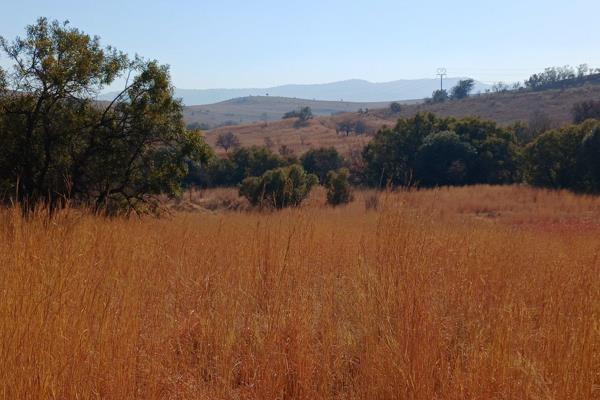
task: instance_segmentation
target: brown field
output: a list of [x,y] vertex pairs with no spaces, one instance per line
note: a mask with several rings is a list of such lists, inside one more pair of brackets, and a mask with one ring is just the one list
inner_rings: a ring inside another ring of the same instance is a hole
[[531,92],[527,91],[476,95],[464,100],[447,102],[442,104],[422,104],[404,105],[400,114],[391,114],[387,109],[371,110],[366,114],[353,113],[317,118],[306,127],[295,129],[291,121],[275,121],[266,123],[255,123],[217,128],[206,133],[207,141],[213,146],[219,133],[230,131],[238,135],[242,145],[264,145],[265,137],[269,137],[278,145],[285,144],[300,154],[313,147],[333,146],[343,153],[371,139],[368,135],[356,136],[348,136],[336,134],[335,127],[337,122],[344,120],[363,120],[371,135],[385,125],[394,126],[398,117],[409,117],[419,112],[432,112],[440,116],[449,116],[460,117],[475,116],[495,121],[504,126],[520,121],[527,123],[535,110],[546,113],[554,126],[560,126],[570,123],[572,119],[571,111],[575,103],[600,97],[600,84],[587,84],[579,87]]
[[25,221],[17,208],[0,210],[0,397],[4,399],[129,399],[599,399],[600,391],[600,198],[519,187],[477,187],[390,193],[358,192],[354,203],[335,209],[325,207],[323,191],[316,191],[303,207],[279,212],[225,211],[229,204],[239,202],[236,210],[247,208],[230,190],[191,193],[171,206],[173,213],[162,218],[100,218],[71,208],[48,220],[41,212]]

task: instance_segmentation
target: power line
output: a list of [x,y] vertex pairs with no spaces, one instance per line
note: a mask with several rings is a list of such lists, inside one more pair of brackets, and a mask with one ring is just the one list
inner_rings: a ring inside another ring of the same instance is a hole
[[436,75],[439,75],[440,77],[440,90],[443,90],[443,77],[447,75],[447,71],[446,68],[438,68],[437,71]]

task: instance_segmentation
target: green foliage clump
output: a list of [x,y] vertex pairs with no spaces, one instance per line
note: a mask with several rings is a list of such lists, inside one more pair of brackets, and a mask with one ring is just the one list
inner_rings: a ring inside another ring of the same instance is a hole
[[451,98],[457,100],[463,99],[468,97],[471,91],[473,90],[475,83],[473,79],[466,79],[464,80],[460,80],[451,90]]
[[252,205],[279,209],[292,206],[298,206],[309,194],[313,186],[317,184],[318,179],[315,175],[306,173],[300,165],[291,165],[292,166],[267,171],[259,177],[249,177],[243,180],[239,192],[240,196],[246,197]]
[[290,165],[298,161],[294,156],[284,157],[280,156],[273,152],[268,147],[252,146],[250,147],[241,147],[235,148],[227,153],[224,157],[217,157],[213,156],[208,162],[199,165],[191,164],[189,168],[189,173],[186,177],[185,183],[189,186],[204,187],[215,187],[219,186],[226,187],[235,186],[239,184],[246,178],[252,176],[259,176],[269,170]]
[[325,183],[325,187],[327,190],[327,203],[333,206],[349,203],[352,199],[352,193],[349,181],[348,182],[349,172],[346,168],[342,168],[335,171],[329,171]]
[[400,119],[394,128],[381,130],[363,150],[364,171],[365,183],[371,186],[403,186],[420,185],[433,186],[451,184],[500,183],[511,183],[518,179],[517,150],[516,139],[510,131],[498,127],[494,122],[473,118],[456,119],[452,118],[439,118],[430,113],[419,113],[411,118]]
[[[211,152],[199,132],[185,130],[181,103],[174,99],[168,68],[154,61],[134,60],[110,47],[102,48],[97,37],[92,37],[68,25],[40,18],[35,25],[29,26],[25,37],[16,39],[11,43],[0,37],[0,51],[16,65],[10,74],[0,73],[0,89],[6,93],[0,96],[0,191],[5,196],[4,201],[18,201],[26,211],[43,202],[52,210],[62,206],[66,198],[73,204],[85,205],[99,212],[143,212],[156,210],[159,204],[157,196],[163,194],[173,196],[180,193],[180,183],[186,174],[188,162],[205,163]],[[118,78],[131,76],[123,90],[110,101],[102,103],[95,101],[95,96]]]
[[421,185],[425,186],[448,185],[462,185],[467,183],[468,173],[472,168],[477,153],[473,146],[463,141],[455,132],[447,131],[429,134],[424,140],[417,153],[416,168],[416,174],[419,178]]
[[438,89],[440,90],[436,90],[432,93],[432,97],[430,98],[425,99],[425,103],[429,104],[442,103],[450,99],[449,98],[448,92],[444,89]]
[[284,114],[283,119],[297,118],[295,125],[296,127],[303,126],[307,124],[309,120],[313,118],[313,114],[311,108],[308,106],[300,108],[299,110],[290,111]]
[[579,125],[572,125],[556,130],[549,131],[539,136],[524,148],[524,158],[525,162],[524,171],[526,181],[535,186],[557,189],[568,189],[583,192],[600,192],[600,166],[598,161],[600,152],[600,122],[589,120]]
[[311,149],[301,156],[300,160],[304,169],[309,173],[317,175],[320,183],[324,183],[329,171],[336,170],[342,167],[344,161],[342,157],[334,147],[323,148]]

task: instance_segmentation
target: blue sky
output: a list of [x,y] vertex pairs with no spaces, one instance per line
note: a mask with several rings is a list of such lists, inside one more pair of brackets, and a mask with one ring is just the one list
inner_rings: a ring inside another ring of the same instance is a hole
[[[367,2],[331,0],[280,1],[268,0],[242,1],[167,1],[113,0],[91,1],[58,0],[48,1],[18,0],[5,2],[0,13],[0,35],[10,39],[23,34],[25,26],[34,22],[38,16],[71,21],[72,25],[102,38],[103,44],[110,44],[131,54],[137,53],[170,65],[174,84],[181,88],[265,87],[290,83],[319,83],[356,78],[379,82],[408,78],[435,77],[436,67],[445,66],[450,76],[468,76],[488,82],[521,80],[547,66],[586,63],[600,68],[600,25],[597,20],[600,10],[599,0],[545,1],[538,0],[470,1],[436,1],[371,0]],[[6,60],[2,59],[0,65],[6,66]]]

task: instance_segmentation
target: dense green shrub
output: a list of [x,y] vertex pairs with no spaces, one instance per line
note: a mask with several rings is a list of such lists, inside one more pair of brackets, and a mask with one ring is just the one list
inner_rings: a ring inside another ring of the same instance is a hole
[[559,189],[568,189],[588,192],[599,191],[600,175],[597,175],[599,147],[598,142],[600,122],[592,120],[588,120],[582,124],[569,126],[556,130],[549,131],[539,136],[524,148],[524,173],[526,181],[535,186]]
[[[429,113],[419,113],[411,118],[400,119],[394,128],[381,130],[363,150],[364,170],[365,183],[371,186],[407,186],[421,183],[427,186],[454,184],[492,183],[497,184],[515,182],[519,176],[517,160],[517,146],[514,134],[508,130],[500,128],[492,121],[485,121],[478,118],[439,118]],[[429,136],[438,134],[445,131],[450,131],[454,134],[445,134],[428,140]],[[438,157],[436,148],[443,149],[444,154]],[[432,160],[435,165],[429,166],[425,159]],[[465,155],[451,155],[452,152],[461,152]],[[456,181],[458,172],[461,178]],[[444,165],[448,162],[455,165]],[[441,173],[440,168],[446,172]]]
[[428,135],[424,140],[417,153],[416,172],[420,184],[424,186],[449,185],[465,185],[468,181],[468,175],[473,166],[474,161],[477,153],[473,146],[466,142],[462,141],[460,137],[455,133],[450,131],[445,131]]
[[313,186],[318,183],[318,179],[315,175],[306,173],[300,165],[291,165],[292,166],[267,171],[261,177],[249,177],[243,180],[239,192],[240,195],[246,197],[252,205],[274,208],[281,208],[299,205],[308,195]]
[[303,154],[300,159],[303,167],[307,172],[317,175],[320,183],[324,183],[329,171],[336,170],[342,167],[344,160],[334,147],[324,148],[312,149]]
[[243,147],[237,148],[229,152],[225,157],[219,158],[215,158],[209,163],[208,168],[209,186],[234,186],[239,184],[246,178],[252,176],[260,176],[269,170],[289,165],[289,161],[273,152],[268,147],[251,146],[253,147]]
[[342,168],[336,171],[329,171],[325,181],[325,186],[327,190],[327,203],[333,206],[349,203],[352,199],[352,193],[349,181],[348,182],[349,172],[346,168]]

